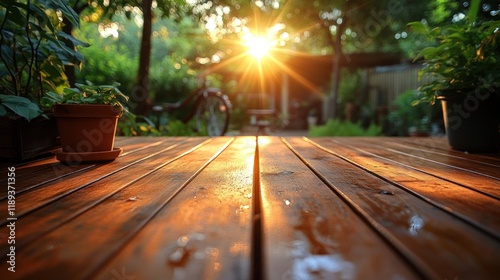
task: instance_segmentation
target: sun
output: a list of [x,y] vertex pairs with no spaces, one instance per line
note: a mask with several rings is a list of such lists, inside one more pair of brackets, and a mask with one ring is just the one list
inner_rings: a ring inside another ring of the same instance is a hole
[[251,55],[255,58],[259,60],[268,55],[269,51],[271,48],[271,43],[267,39],[263,37],[259,37],[251,35],[247,35],[244,39],[244,44],[248,49],[247,53]]

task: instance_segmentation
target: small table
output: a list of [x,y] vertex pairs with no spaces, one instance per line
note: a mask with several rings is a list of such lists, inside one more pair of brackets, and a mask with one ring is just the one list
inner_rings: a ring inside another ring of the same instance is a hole
[[266,135],[265,129],[271,126],[271,118],[273,118],[277,117],[276,115],[276,111],[271,109],[250,109],[246,111],[249,116],[250,114],[250,124],[253,126],[257,126],[258,130],[256,135]]

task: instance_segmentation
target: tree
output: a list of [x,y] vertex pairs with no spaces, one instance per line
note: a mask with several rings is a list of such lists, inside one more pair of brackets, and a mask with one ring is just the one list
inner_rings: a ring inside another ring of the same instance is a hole
[[[149,82],[149,71],[151,55],[151,45],[152,23],[155,16],[163,16],[180,19],[186,14],[186,9],[188,5],[185,0],[159,0],[155,1],[160,13],[156,14],[153,11],[153,0],[143,0],[139,6],[143,14],[143,24],[139,62],[139,66],[136,83],[136,90],[132,93],[132,97],[137,105],[135,109],[136,114],[141,115],[145,115],[150,105],[149,92],[150,87]],[[124,1],[128,3],[132,1]]]
[[[145,0],[141,1],[131,0],[118,0],[114,1],[102,0],[73,0],[73,8],[80,14],[85,11],[90,14],[96,14],[98,20],[111,19],[117,11],[124,10],[127,15],[130,15],[134,7],[139,8],[143,14],[143,25],[140,50],[139,65],[137,76],[135,89],[131,97],[135,104],[135,112],[140,115],[144,115],[148,107],[149,97],[148,99],[149,83],[149,72],[151,49],[151,42],[152,22],[156,16],[165,17],[170,17],[180,19],[186,14],[188,5],[185,0]],[[72,33],[72,26],[68,25],[65,32]],[[74,73],[71,68],[66,71]],[[156,13],[152,10],[155,8]]]
[[140,115],[145,115],[148,109],[149,74],[151,46],[152,21],[153,17],[152,4],[153,0],[143,0],[142,2],[141,9],[143,13],[143,30],[141,40],[140,53],[139,66],[136,84],[139,90],[136,92],[144,92],[144,95],[134,94],[134,98],[137,103],[137,108],[136,106],[135,112]]
[[226,24],[220,26],[222,34],[232,34],[239,31],[234,26],[234,19],[238,18],[257,34],[264,34],[273,29],[276,37],[285,39],[287,48],[298,51],[306,51],[321,54],[331,54],[333,61],[332,85],[330,95],[332,102],[330,116],[335,118],[336,112],[336,103],[338,92],[338,86],[340,77],[339,62],[346,49],[350,52],[378,50],[382,47],[390,46],[394,50],[398,44],[390,27],[397,15],[405,9],[402,2],[397,0],[375,1],[362,0],[338,1],[325,0],[303,1],[288,1],[268,0],[266,1],[239,1],[229,13],[223,14]]

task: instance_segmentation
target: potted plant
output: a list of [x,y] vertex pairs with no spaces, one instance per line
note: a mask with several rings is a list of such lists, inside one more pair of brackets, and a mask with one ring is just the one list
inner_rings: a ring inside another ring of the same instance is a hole
[[57,147],[57,130],[55,122],[51,115],[40,109],[39,102],[44,92],[48,90],[55,90],[67,85],[67,78],[64,72],[64,66],[70,64],[79,66],[83,58],[73,47],[86,44],[61,31],[62,18],[65,18],[75,26],[79,26],[79,17],[65,1],[22,1],[0,0],[0,131],[0,158],[10,160],[20,161],[34,157],[47,152]]
[[474,152],[494,152],[499,150],[500,144],[499,122],[500,118],[500,21],[477,21],[474,16],[469,14],[464,20],[444,26],[432,28],[421,22],[415,22],[408,24],[414,31],[425,36],[433,44],[421,51],[416,59],[423,58],[424,64],[419,76],[428,75],[430,81],[419,88],[423,100],[433,102],[441,99],[446,131],[449,143],[452,148],[463,151]]
[[44,108],[52,108],[57,122],[62,149],[56,153],[56,158],[63,162],[79,164],[77,163],[92,161],[108,161],[113,160],[122,152],[122,148],[115,148],[114,143],[118,119],[124,112],[128,112],[120,101],[127,101],[128,97],[126,96],[118,89],[119,83],[115,83],[111,85],[95,85],[87,81],[87,84],[76,84],[76,88],[65,88],[62,94],[55,93],[50,91],[42,98],[41,103]]

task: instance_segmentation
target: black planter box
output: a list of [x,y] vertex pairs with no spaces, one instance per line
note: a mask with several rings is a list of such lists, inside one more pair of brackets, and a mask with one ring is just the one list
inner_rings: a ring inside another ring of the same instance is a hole
[[0,161],[11,161],[18,162],[33,158],[45,154],[59,147],[57,124],[53,117],[46,118],[39,117],[29,122],[23,118],[17,117],[0,117]]

